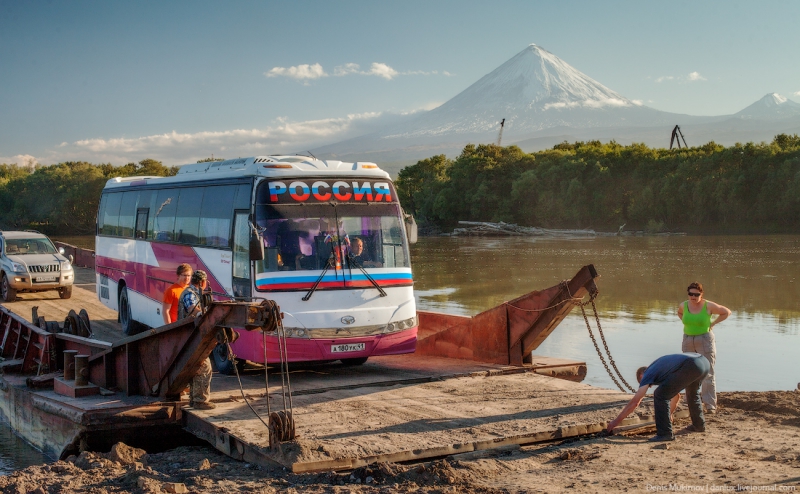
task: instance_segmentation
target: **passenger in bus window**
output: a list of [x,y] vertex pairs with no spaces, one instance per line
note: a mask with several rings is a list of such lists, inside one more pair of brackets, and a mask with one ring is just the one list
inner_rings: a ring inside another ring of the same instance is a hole
[[177,278],[177,282],[170,286],[165,293],[162,305],[162,313],[165,324],[169,324],[178,320],[178,304],[180,296],[184,289],[189,286],[193,271],[190,265],[184,263],[179,265],[176,271]]
[[351,244],[350,259],[355,262],[357,266],[370,267],[382,267],[382,263],[377,261],[373,261],[368,253],[364,248],[364,241],[360,238],[354,238]]

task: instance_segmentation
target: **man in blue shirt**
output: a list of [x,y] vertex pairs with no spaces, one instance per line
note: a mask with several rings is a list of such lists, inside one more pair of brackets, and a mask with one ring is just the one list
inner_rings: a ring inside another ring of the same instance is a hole
[[657,434],[649,441],[674,441],[671,417],[679,400],[681,391],[685,389],[692,423],[686,430],[697,432],[705,432],[705,423],[699,390],[701,384],[709,372],[711,366],[705,357],[696,353],[684,353],[663,356],[657,359],[647,367],[638,368],[636,376],[640,386],[633,397],[617,417],[608,424],[607,431],[611,432],[616,427],[637,408],[650,386],[658,386],[653,395]]

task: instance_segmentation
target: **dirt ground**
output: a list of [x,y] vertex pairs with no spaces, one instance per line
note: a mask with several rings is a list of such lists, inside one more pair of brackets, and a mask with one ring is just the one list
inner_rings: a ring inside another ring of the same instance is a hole
[[467,454],[418,464],[378,464],[348,472],[295,475],[279,468],[265,469],[233,460],[208,447],[185,447],[158,454],[150,454],[118,444],[112,452],[102,454],[86,452],[76,458],[28,468],[0,478],[0,489],[4,493],[47,493],[74,492],[97,493],[197,492],[208,493],[243,492],[288,492],[331,493],[358,492],[476,492],[489,493],[522,492],[681,491],[695,492],[767,491],[792,492],[800,485],[800,392],[738,392],[720,394],[719,413],[707,417],[707,433],[679,433],[689,420],[677,423],[678,436],[675,442],[654,444],[645,441],[653,434],[653,429],[606,437],[599,436]]

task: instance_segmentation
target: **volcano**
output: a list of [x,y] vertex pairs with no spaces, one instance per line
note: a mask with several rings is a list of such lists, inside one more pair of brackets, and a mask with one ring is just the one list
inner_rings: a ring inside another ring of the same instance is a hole
[[647,107],[612,90],[573,67],[555,55],[533,43],[513,57],[454,97],[435,109],[414,116],[405,121],[363,136],[315,149],[314,153],[332,159],[377,161],[393,173],[406,164],[437,154],[457,155],[465,144],[496,143],[501,120],[505,119],[502,145],[517,144],[525,151],[538,151],[563,141],[587,140],[616,141],[622,144],[641,142],[654,147],[667,147],[673,125],[679,124],[691,145],[703,144],[711,140],[724,144],[772,139],[776,133],[798,131],[800,127],[800,105],[773,92],[735,115],[711,116],[695,116],[666,112]]

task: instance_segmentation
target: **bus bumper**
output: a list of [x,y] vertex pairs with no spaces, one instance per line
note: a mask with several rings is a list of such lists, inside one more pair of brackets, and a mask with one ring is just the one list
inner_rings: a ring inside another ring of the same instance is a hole
[[[331,339],[319,339],[287,338],[287,353],[289,362],[302,362],[327,361],[409,353],[414,353],[416,346],[418,327],[392,333],[374,336]],[[263,341],[266,340],[268,362],[279,362],[278,339],[274,336],[263,336],[259,331],[239,331],[240,337],[232,346],[233,351],[237,358],[259,363],[264,363],[264,350]],[[363,349],[359,348],[363,343]]]

